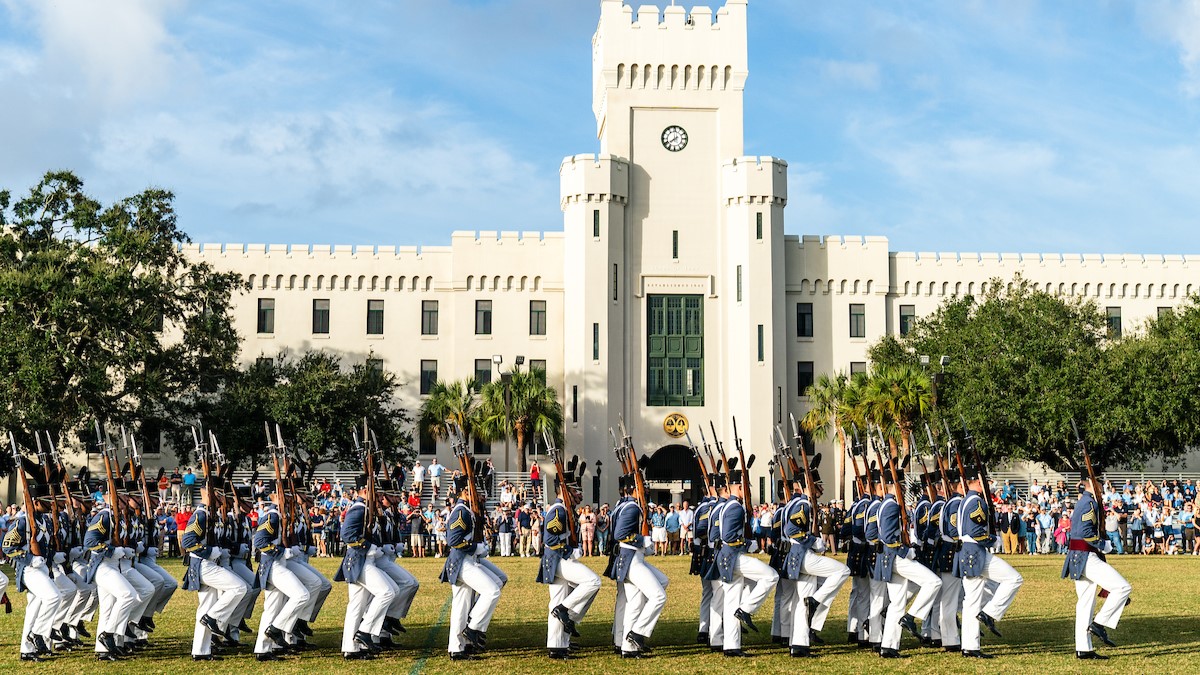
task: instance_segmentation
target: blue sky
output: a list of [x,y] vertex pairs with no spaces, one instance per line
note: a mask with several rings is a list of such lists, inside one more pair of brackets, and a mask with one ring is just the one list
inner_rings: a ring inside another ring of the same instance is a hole
[[[598,0],[357,0],[353,3],[205,0],[0,0],[0,186],[23,193],[49,168],[71,168],[106,202],[154,184],[175,191],[181,224],[196,241],[446,245],[452,230],[561,230],[557,169],[562,156],[596,150],[591,104],[590,41],[598,16]],[[872,234],[889,236],[893,250],[1200,254],[1200,0],[1029,0],[893,2],[802,0],[750,0],[750,74],[746,94],[746,153],[780,156],[790,163],[787,229],[792,234]]]

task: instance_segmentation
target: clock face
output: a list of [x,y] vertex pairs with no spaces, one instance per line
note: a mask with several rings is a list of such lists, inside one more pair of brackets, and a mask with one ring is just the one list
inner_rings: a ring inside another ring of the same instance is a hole
[[687,132],[681,127],[677,125],[672,125],[664,130],[661,138],[663,146],[670,151],[675,152],[680,151],[686,147],[688,140]]

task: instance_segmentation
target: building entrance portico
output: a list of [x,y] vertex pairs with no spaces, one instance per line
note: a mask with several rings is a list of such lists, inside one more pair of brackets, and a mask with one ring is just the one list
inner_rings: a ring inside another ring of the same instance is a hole
[[656,504],[680,503],[686,499],[693,506],[703,496],[704,484],[699,467],[689,446],[678,444],[672,444],[661,447],[645,460],[647,496],[650,501]]

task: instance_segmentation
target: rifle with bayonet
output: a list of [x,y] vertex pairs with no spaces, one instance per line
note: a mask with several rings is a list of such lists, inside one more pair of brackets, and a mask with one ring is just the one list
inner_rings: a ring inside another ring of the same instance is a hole
[[622,435],[622,444],[635,480],[635,497],[644,515],[641,526],[642,536],[650,536],[650,514],[648,508],[648,502],[644,476],[631,437],[628,433],[623,417],[619,415],[619,428]]
[[698,464],[700,473],[705,489],[705,494],[710,497],[715,497],[716,493],[712,485],[708,469],[702,456],[699,448],[695,445],[690,436],[690,432],[685,432],[685,436],[692,453]]
[[38,526],[34,501],[20,451],[13,435],[10,430],[9,437],[14,463],[14,470],[17,474],[20,488],[24,496],[24,501],[27,525],[29,551],[32,556],[44,557],[44,552],[41,545],[38,541]]
[[123,547],[127,545],[125,532],[126,528],[121,524],[127,522],[126,507],[117,487],[115,468],[117,464],[115,450],[106,431],[102,432],[98,420],[95,427],[101,454],[104,462],[106,475],[106,485],[113,514],[114,525],[112,535],[112,546]]
[[53,550],[64,552],[65,548],[59,538],[60,526],[60,517],[55,485],[55,479],[49,457],[42,445],[40,432],[35,431],[35,442],[38,456],[43,472],[43,477],[48,489],[50,498],[51,540]]
[[543,439],[546,445],[547,453],[554,463],[558,483],[561,487],[563,504],[566,511],[566,522],[565,527],[568,534],[568,545],[573,549],[579,547],[579,537],[576,526],[576,504],[572,490],[568,489],[568,483],[566,479],[567,468],[564,462],[563,451],[556,446],[550,433],[543,430]]
[[995,536],[995,526],[992,511],[994,505],[988,477],[986,467],[982,461],[974,440],[967,426],[965,418],[961,418],[964,432],[964,439],[972,453],[978,476],[989,515],[988,520],[988,536]]
[[947,474],[947,470],[944,464],[928,423],[924,424],[929,442],[931,453],[933,454],[943,488],[944,494],[947,500],[950,498],[951,491]]
[[[893,484],[893,493],[897,501],[901,528],[901,542],[906,546],[911,546],[911,541],[909,535],[909,522],[906,501],[903,494],[903,488],[900,482],[898,472],[898,465],[901,461],[899,457],[894,456],[889,452],[889,458],[888,467],[892,476]],[[879,447],[888,447],[882,433],[882,428],[877,426],[876,430]]]
[[952,451],[959,474],[960,485],[964,499],[968,491],[966,474],[964,465],[962,459],[962,453],[951,433],[947,421],[943,419],[946,436],[947,449]]
[[797,474],[788,464],[794,463],[789,446],[779,426],[775,425],[772,429],[774,441],[775,461],[779,468],[782,487],[781,495],[785,504],[791,501],[793,495],[792,484]]
[[1071,424],[1074,432],[1076,446],[1083,456],[1084,462],[1084,466],[1088,475],[1088,480],[1092,490],[1093,497],[1097,504],[1100,514],[1097,526],[1104,522],[1105,516],[1105,509],[1102,500],[1102,488],[1093,467],[1088,449],[1079,432],[1078,428],[1074,419],[1072,417]]
[[746,516],[745,523],[745,537],[748,542],[754,537],[752,520],[753,508],[753,502],[751,492],[751,484],[749,472],[750,466],[754,461],[755,455],[751,453],[750,462],[746,461],[741,440],[737,430],[736,417],[732,418],[735,446],[738,456],[738,462],[742,468],[741,483]]
[[[812,471],[814,467],[810,464],[804,437],[801,433],[799,425],[795,417],[789,413],[790,420],[793,432],[793,439],[796,443],[801,459],[801,467],[805,480],[805,490],[814,513],[817,511],[817,499]],[[819,454],[814,459],[814,463],[819,464]],[[795,464],[789,452],[789,460]]]

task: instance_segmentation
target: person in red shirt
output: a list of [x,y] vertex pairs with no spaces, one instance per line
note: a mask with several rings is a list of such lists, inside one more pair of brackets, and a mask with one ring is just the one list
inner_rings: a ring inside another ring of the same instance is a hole
[[532,465],[530,472],[530,481],[532,486],[535,499],[541,499],[541,486],[540,469],[539,464],[535,461]]
[[418,509],[420,507],[421,503],[420,497],[418,493],[414,491],[409,492],[408,502],[409,506],[414,509]]

